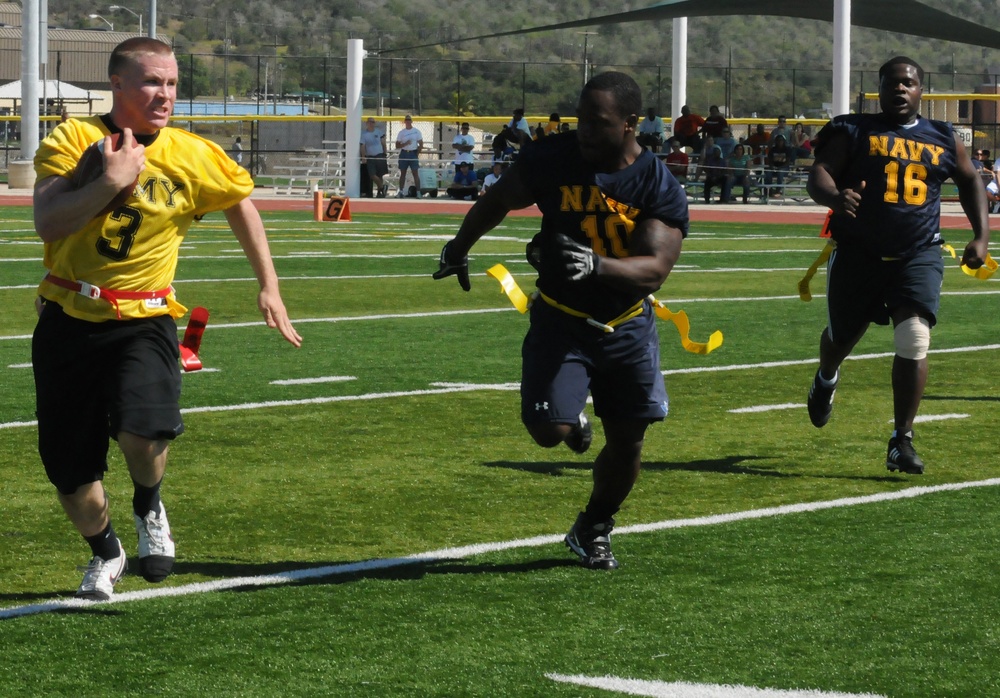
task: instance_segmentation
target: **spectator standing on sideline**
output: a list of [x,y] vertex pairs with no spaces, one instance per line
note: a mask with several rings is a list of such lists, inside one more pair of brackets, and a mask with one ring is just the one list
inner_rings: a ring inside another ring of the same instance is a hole
[[[132,502],[141,574],[152,583],[162,581],[171,573],[176,552],[160,491],[170,442],[184,431],[179,404],[181,382],[176,321],[187,311],[175,299],[172,284],[180,246],[193,219],[221,209],[249,260],[261,289],[256,300],[266,322],[296,347],[302,343],[285,310],[261,218],[249,198],[254,186],[250,175],[215,144],[179,128],[168,127],[176,97],[179,70],[172,49],[162,41],[138,36],[118,44],[111,52],[108,69],[112,101],[111,113],[63,122],[41,144],[35,156],[34,225],[44,244],[44,261],[48,273],[37,290],[44,301],[31,344],[36,391],[39,453],[64,511],[91,548],[92,557],[76,595],[89,600],[108,600],[127,567],[126,553],[112,525],[103,480],[110,437],[118,442],[134,486]],[[87,146],[103,138],[104,173],[76,190],[71,176]],[[137,178],[143,191],[107,215],[99,212]],[[123,146],[117,151],[111,148],[110,133],[120,134]]]
[[467,163],[473,165],[475,161],[473,153],[475,146],[475,138],[469,133],[470,125],[468,122],[462,122],[460,126],[460,131],[455,137],[452,144],[455,151],[455,158],[453,163],[457,172],[460,164]]
[[360,137],[360,161],[366,168],[368,174],[377,191],[376,198],[383,198],[387,197],[388,185],[383,179],[388,173],[388,169],[385,134],[376,128],[376,121],[374,117],[367,117],[366,126]]
[[[595,460],[591,498],[564,540],[587,568],[612,569],[618,567],[609,542],[615,515],[633,487],[640,471],[642,446],[647,427],[667,415],[667,398],[660,369],[657,330],[648,295],[660,289],[677,259],[689,223],[686,194],[658,158],[635,141],[642,96],[640,88],[630,76],[612,71],[597,75],[584,86],[577,105],[578,130],[530,144],[499,181],[470,209],[455,238],[443,247],[436,279],[455,274],[464,290],[470,290],[467,255],[471,247],[511,211],[537,204],[542,213],[541,230],[527,247],[528,260],[537,268],[539,297],[530,307],[531,323],[522,350],[521,417],[531,437],[544,448],[563,443],[580,454],[589,448],[593,433],[584,412],[588,390],[592,393],[595,413],[602,420],[606,443]],[[603,332],[594,323],[614,326],[614,333]]]
[[648,107],[645,118],[639,125],[639,134],[637,138],[639,144],[648,148],[654,153],[659,152],[662,145],[665,132],[665,126],[662,119],[657,115],[653,107]]
[[675,120],[673,131],[673,137],[679,140],[682,147],[689,147],[695,152],[700,152],[702,145],[702,141],[699,135],[705,123],[705,119],[699,115],[692,112],[688,105],[683,105],[681,111],[682,115]]
[[237,136],[234,141],[232,148],[232,159],[238,164],[242,165],[243,153],[243,149],[241,137]]
[[792,150],[787,143],[783,135],[779,134],[771,144],[765,157],[764,183],[767,188],[776,183],[777,186],[769,189],[768,195],[774,197],[783,196],[783,186],[792,161]]
[[719,203],[728,203],[730,199],[730,182],[728,174],[728,161],[723,157],[721,148],[716,144],[710,147],[706,146],[703,158],[699,165],[699,170],[704,172],[704,202],[710,204],[712,188],[718,187],[721,191]]
[[413,126],[411,114],[404,117],[404,128],[397,134],[396,147],[400,152],[398,162],[400,173],[399,191],[397,196],[402,197],[406,195],[405,181],[407,169],[412,171],[415,191],[419,191],[420,185],[418,172],[419,168],[419,153],[423,146],[423,141],[421,132]]
[[815,161],[807,186],[814,201],[833,210],[829,228],[837,246],[828,263],[828,322],[820,338],[820,365],[808,394],[808,412],[813,426],[823,427],[830,418],[841,365],[871,324],[893,324],[895,353],[892,369],[894,428],[887,445],[887,470],[922,475],[925,466],[913,447],[913,425],[927,381],[930,332],[937,319],[943,275],[940,227],[941,184],[950,177],[958,187],[961,204],[973,228],[973,239],[965,246],[962,263],[974,269],[982,266],[988,254],[989,224],[985,189],[951,124],[919,117],[924,72],[914,60],[898,55],[882,65],[879,71],[880,113],[837,116],[822,129],[816,138]]

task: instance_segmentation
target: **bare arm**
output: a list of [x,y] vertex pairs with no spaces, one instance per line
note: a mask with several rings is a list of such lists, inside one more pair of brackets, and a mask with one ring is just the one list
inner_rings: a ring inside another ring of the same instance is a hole
[[630,237],[630,253],[628,257],[621,258],[601,257],[596,272],[596,279],[616,289],[648,295],[657,291],[665,281],[680,255],[683,238],[681,231],[659,220],[650,219],[640,222]]
[[40,238],[47,243],[68,237],[81,229],[89,222],[123,189],[133,182],[145,167],[145,147],[137,145],[130,129],[124,129],[123,147],[117,151],[112,150],[110,136],[105,139],[103,174],[80,189],[74,191],[70,178],[58,176],[48,177],[36,183],[33,195],[35,229]]
[[961,141],[955,137],[957,165],[953,178],[958,188],[961,205],[973,228],[973,239],[967,244],[961,262],[970,268],[979,268],[984,262],[988,252],[989,230],[988,202],[985,188]]
[[260,286],[258,297],[258,306],[268,326],[277,329],[287,341],[297,347],[301,346],[302,338],[295,330],[290,321],[280,294],[278,279],[270,253],[263,223],[257,210],[248,197],[224,212],[227,220],[249,261]]

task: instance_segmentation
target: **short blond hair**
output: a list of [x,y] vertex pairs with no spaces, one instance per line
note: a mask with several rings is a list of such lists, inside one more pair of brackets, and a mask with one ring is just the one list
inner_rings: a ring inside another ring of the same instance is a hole
[[108,77],[119,73],[128,65],[136,62],[139,57],[145,55],[161,55],[166,56],[173,55],[173,50],[169,45],[155,38],[143,37],[135,37],[126,40],[117,45],[112,51],[108,65]]

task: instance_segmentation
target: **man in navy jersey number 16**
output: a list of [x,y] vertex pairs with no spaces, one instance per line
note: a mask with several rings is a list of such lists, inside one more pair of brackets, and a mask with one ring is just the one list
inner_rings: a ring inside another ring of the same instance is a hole
[[615,515],[639,476],[645,430],[667,415],[667,397],[660,368],[657,329],[647,296],[660,288],[678,258],[688,226],[687,196],[665,166],[635,140],[641,104],[641,90],[630,76],[611,71],[594,77],[583,89],[577,107],[579,129],[527,144],[513,166],[471,208],[454,239],[444,245],[435,279],[455,274],[464,289],[469,290],[467,254],[472,246],[511,211],[537,204],[542,213],[541,230],[528,246],[528,258],[538,273],[536,297],[530,308],[530,326],[522,347],[521,418],[533,440],[545,448],[563,443],[580,454],[589,448],[593,430],[584,414],[588,391],[592,394],[595,414],[601,419],[606,441],[593,466],[593,488],[589,501],[564,540],[589,569],[613,569],[618,567],[609,543]]
[[820,365],[808,394],[808,413],[815,427],[825,426],[831,414],[841,364],[872,323],[893,324],[895,353],[892,369],[894,428],[888,443],[887,470],[922,475],[924,464],[914,449],[912,428],[927,381],[930,332],[937,319],[944,265],[941,257],[940,212],[941,184],[950,177],[958,187],[960,202],[973,228],[973,238],[965,247],[962,262],[973,270],[983,265],[988,253],[989,229],[986,193],[961,142],[948,124],[919,117],[924,70],[909,58],[896,56],[879,68],[880,114],[845,115],[834,118],[819,132],[808,187],[813,200],[833,210],[829,227],[836,247],[828,263],[827,298],[829,323],[820,338]]

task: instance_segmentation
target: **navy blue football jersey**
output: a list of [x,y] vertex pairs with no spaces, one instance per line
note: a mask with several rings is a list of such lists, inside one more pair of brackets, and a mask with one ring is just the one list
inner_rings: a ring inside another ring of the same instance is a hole
[[835,117],[817,134],[816,155],[820,158],[835,133],[846,133],[849,139],[850,156],[848,168],[837,183],[838,188],[857,188],[865,181],[856,218],[841,215],[831,218],[830,231],[836,241],[859,245],[882,258],[905,258],[924,248],[942,243],[940,232],[940,195],[942,183],[953,175],[957,163],[954,135],[950,124],[922,118],[910,126],[897,125],[878,114],[854,114]]
[[616,318],[638,302],[642,296],[615,289],[593,279],[573,283],[546,269],[547,247],[558,232],[590,247],[599,256],[628,258],[630,238],[637,223],[647,219],[658,219],[688,235],[688,206],[685,192],[661,161],[645,148],[635,162],[622,170],[610,173],[597,172],[581,156],[575,131],[545,137],[526,146],[518,157],[517,166],[542,213],[541,231],[534,241],[541,246],[542,260],[537,286],[546,295],[575,310],[586,313],[603,322]]

